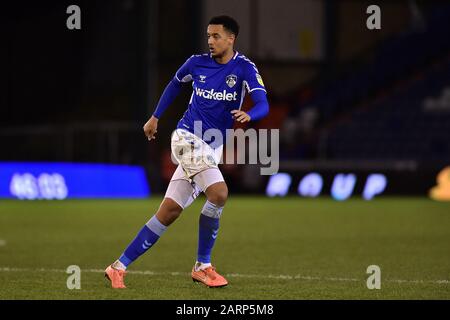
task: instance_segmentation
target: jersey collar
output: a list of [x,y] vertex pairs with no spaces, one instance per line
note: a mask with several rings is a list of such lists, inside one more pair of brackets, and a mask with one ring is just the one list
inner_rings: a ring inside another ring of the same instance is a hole
[[[235,53],[232,59],[230,59],[230,60],[227,64],[232,60],[235,60],[237,57],[239,53],[236,49],[235,52]],[[210,52],[209,57],[213,60],[218,64],[220,63],[218,63],[212,58],[212,54]]]

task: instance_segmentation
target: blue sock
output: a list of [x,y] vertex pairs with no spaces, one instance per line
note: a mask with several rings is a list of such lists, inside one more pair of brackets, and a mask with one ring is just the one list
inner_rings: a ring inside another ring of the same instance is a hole
[[199,229],[198,252],[197,261],[204,263],[211,263],[211,252],[216,240],[219,227],[219,221],[223,208],[216,205],[208,201],[206,201],[199,219]]
[[129,245],[119,259],[121,263],[125,265],[126,267],[147,251],[151,247],[152,247],[164,232],[167,227],[162,224],[156,217],[156,215],[154,215],[139,232],[136,237]]

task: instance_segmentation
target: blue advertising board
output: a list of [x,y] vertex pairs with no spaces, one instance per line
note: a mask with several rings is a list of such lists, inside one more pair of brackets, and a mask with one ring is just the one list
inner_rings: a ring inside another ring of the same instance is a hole
[[11,198],[29,200],[45,199],[49,200],[54,199],[59,200],[71,198],[147,198],[150,194],[150,189],[148,185],[144,169],[138,166],[119,165],[74,163],[0,162],[0,198]]

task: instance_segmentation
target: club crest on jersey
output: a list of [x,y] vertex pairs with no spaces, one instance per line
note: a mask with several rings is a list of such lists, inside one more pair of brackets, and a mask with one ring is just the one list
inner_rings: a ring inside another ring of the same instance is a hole
[[237,76],[233,74],[226,76],[226,84],[231,88],[236,84],[237,80]]
[[204,75],[200,75],[199,77],[199,81],[202,83],[205,83],[206,76]]

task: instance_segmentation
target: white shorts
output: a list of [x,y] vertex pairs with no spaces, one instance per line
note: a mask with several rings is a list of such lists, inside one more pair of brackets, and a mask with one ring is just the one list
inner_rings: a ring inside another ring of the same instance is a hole
[[215,149],[211,147],[203,140],[189,131],[182,129],[176,129],[173,133],[171,139],[171,150],[174,157],[181,166],[187,177],[187,178],[191,178],[200,172],[210,168],[218,168],[221,159],[223,147],[222,145]]
[[221,146],[215,149],[211,148],[208,144],[198,137],[188,131],[181,129],[176,129],[172,135],[171,144],[173,155],[179,164],[172,177],[166,192],[165,197],[170,198],[176,202],[184,209],[190,205],[200,193],[205,191],[211,185],[218,182],[223,182],[224,179],[218,167],[222,154],[223,147]]

